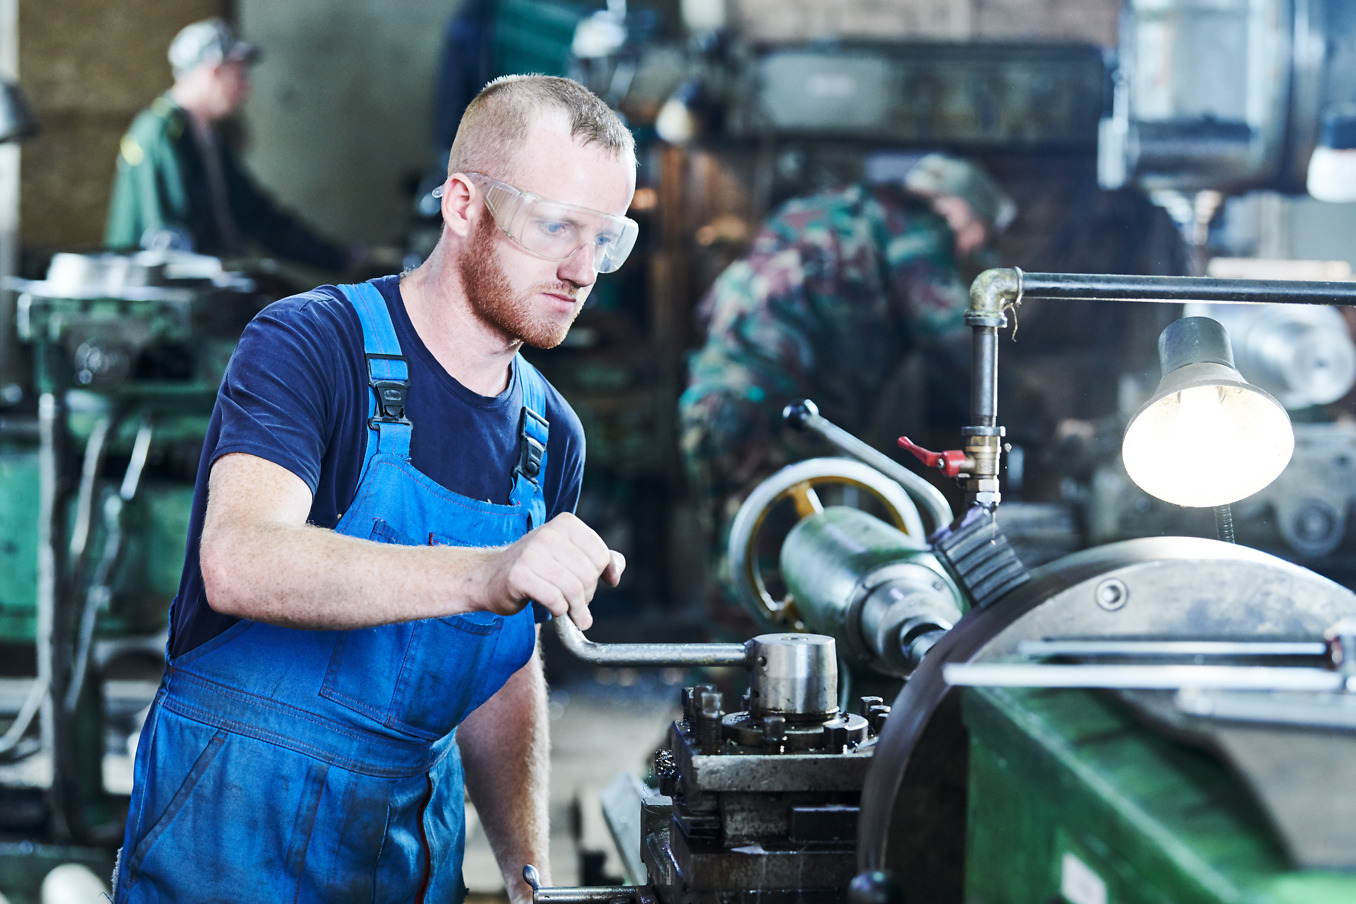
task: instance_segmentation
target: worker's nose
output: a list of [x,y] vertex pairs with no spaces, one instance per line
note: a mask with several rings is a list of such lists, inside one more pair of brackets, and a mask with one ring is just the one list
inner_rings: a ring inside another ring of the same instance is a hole
[[591,286],[596,280],[598,272],[595,262],[596,249],[592,242],[581,246],[561,262],[557,272],[560,277],[582,287]]

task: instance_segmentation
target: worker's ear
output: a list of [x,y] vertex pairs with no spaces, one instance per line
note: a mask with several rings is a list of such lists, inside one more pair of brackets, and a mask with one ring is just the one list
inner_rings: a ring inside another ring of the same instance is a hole
[[441,188],[440,207],[444,225],[458,235],[464,237],[470,234],[474,216],[477,209],[483,211],[483,205],[478,204],[480,197],[478,189],[464,174],[457,173],[449,176]]

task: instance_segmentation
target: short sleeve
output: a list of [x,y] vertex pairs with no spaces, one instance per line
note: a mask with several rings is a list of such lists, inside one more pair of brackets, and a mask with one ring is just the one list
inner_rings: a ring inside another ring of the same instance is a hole
[[354,362],[361,359],[360,349],[353,349],[354,332],[362,330],[349,306],[329,304],[323,289],[270,304],[247,326],[227,368],[219,395],[220,433],[211,459],[235,452],[249,453],[277,464],[297,475],[316,493],[327,448],[347,415],[344,401],[358,381]]

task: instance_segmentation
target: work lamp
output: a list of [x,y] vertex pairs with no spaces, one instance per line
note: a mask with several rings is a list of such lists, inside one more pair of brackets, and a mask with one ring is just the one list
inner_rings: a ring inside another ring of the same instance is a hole
[[1228,505],[1262,490],[1283,472],[1294,449],[1293,431],[1285,408],[1268,393],[1248,383],[1236,369],[1227,332],[1217,320],[1204,317],[1187,317],[1171,323],[1159,336],[1159,354],[1163,377],[1154,395],[1132,418],[1124,436],[1122,456],[1129,477],[1144,491],[1167,502],[1186,507],[1215,507]]

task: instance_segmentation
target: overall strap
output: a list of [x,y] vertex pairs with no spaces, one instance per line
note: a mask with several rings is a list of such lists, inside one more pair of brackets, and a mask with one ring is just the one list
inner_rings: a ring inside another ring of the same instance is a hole
[[549,423],[545,415],[546,385],[544,377],[519,354],[514,358],[514,365],[518,372],[523,404],[520,416],[519,437],[519,458],[513,474],[513,484],[510,495],[510,504],[527,507],[529,515],[529,529],[537,527],[544,523],[546,515],[544,497],[540,484],[541,476],[545,469]]
[[364,473],[372,457],[379,451],[405,458],[409,457],[411,422],[404,416],[409,386],[409,370],[407,361],[402,355],[385,299],[371,282],[338,286],[354,307],[362,324],[366,367],[370,389],[368,427],[376,432],[376,437],[370,437],[366,445]]

